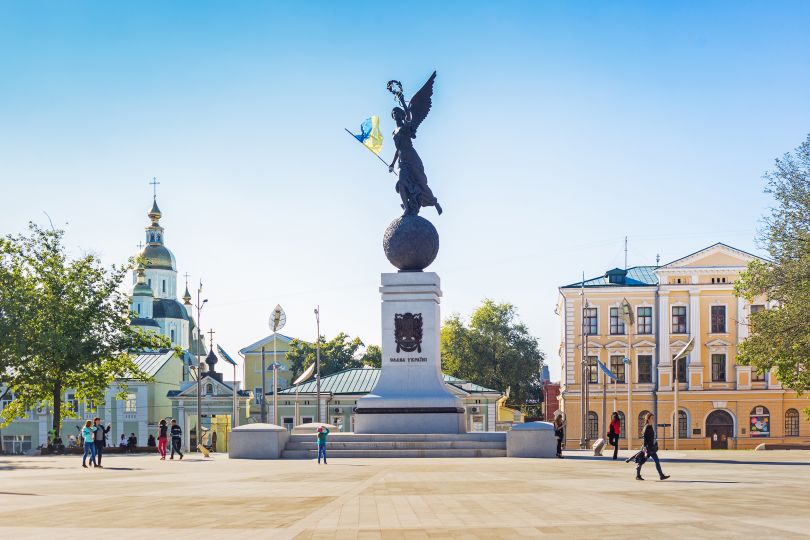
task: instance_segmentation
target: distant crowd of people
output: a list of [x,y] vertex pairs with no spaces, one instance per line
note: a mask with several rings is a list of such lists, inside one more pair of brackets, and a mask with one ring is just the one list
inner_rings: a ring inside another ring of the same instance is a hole
[[[654,424],[655,417],[653,413],[646,413],[644,420],[643,444],[638,452],[626,460],[629,464],[632,460],[636,465],[636,480],[644,481],[641,475],[642,466],[650,459],[654,461],[660,480],[665,480],[671,477],[663,472],[658,455],[658,444]],[[617,460],[619,443],[621,432],[621,422],[618,413],[613,412],[608,433],[608,443],[614,447],[612,460]],[[554,430],[557,441],[556,456],[561,459],[563,458],[562,450],[565,442],[565,430],[566,422],[562,414],[557,414],[553,423]]]

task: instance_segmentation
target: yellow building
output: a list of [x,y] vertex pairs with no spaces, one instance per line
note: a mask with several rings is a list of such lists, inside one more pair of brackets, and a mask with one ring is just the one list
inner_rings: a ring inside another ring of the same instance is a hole
[[285,358],[293,338],[277,333],[265,337],[258,341],[241,349],[238,353],[244,358],[243,367],[243,387],[252,392],[253,400],[250,406],[249,415],[258,421],[261,417],[262,371],[262,351],[264,350],[265,365],[266,369],[264,390],[268,414],[268,418],[272,418],[273,382],[272,364],[277,361],[280,366],[277,373],[278,391],[287,388],[292,384],[290,367]]
[[[629,417],[632,448],[640,445],[642,416],[650,411],[657,415],[658,432],[661,448],[698,449],[721,448],[752,448],[761,443],[810,443],[810,423],[801,410],[810,405],[810,398],[782,388],[772,373],[758,374],[749,367],[736,364],[737,345],[748,335],[748,315],[753,311],[773,307],[765,298],[749,303],[733,294],[734,280],[756,256],[719,243],[662,266],[642,266],[607,271],[604,276],[560,287],[561,341],[560,353],[562,367],[560,408],[567,420],[566,446],[573,449],[583,444],[583,430],[588,441],[604,436],[611,412],[618,411],[622,424],[622,448],[627,446],[625,423]],[[677,362],[678,386],[674,387],[674,356],[692,339],[695,346],[685,359]],[[616,375],[616,382],[607,376],[599,363]],[[582,380],[590,380],[583,395]],[[677,421],[674,414],[676,398],[679,412]]]

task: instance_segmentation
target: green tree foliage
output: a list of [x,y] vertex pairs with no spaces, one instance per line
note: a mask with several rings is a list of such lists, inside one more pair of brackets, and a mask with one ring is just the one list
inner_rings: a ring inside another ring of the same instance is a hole
[[[358,338],[350,338],[347,334],[342,332],[327,342],[323,336],[320,337],[321,345],[321,350],[320,354],[321,362],[320,372],[322,377],[347,369],[362,367],[363,361],[359,351],[365,344]],[[316,344],[294,339],[290,344],[290,348],[286,355],[294,380],[316,360]]]
[[165,347],[169,342],[164,338],[142,332],[130,326],[129,301],[120,288],[128,268],[119,265],[106,270],[93,255],[85,255],[70,261],[63,244],[63,231],[44,230],[30,223],[28,235],[10,236],[0,239],[0,359],[0,385],[7,386],[15,398],[0,414],[4,426],[42,404],[50,406],[53,412],[53,429],[59,433],[63,419],[77,414],[65,400],[65,392],[71,389],[79,402],[102,403],[107,388],[116,378],[127,377],[144,380],[148,377],[137,368],[127,351],[133,349]]
[[810,273],[810,135],[807,140],[794,151],[776,160],[774,169],[763,176],[766,181],[766,193],[772,194],[776,203],[769,216],[765,217],[759,240],[761,244],[768,251],[771,261],[753,261],[735,284],[737,294],[751,301],[760,296],[779,302],[777,307],[753,314],[750,318],[750,335],[739,347],[738,363],[752,366],[761,373],[774,369],[777,377],[784,386],[801,393],[810,389]]
[[372,344],[367,347],[361,358],[361,363],[366,366],[377,368],[381,368],[382,362],[382,351],[380,347]]
[[486,298],[480,306],[473,312],[467,325],[457,313],[446,320],[441,331],[442,370],[446,373],[487,387],[505,391],[507,387],[511,387],[509,402],[512,406],[521,408],[530,415],[536,415],[539,406],[540,378],[544,357],[536,338],[531,336],[526,326],[518,320],[515,306],[508,303],[497,303]]

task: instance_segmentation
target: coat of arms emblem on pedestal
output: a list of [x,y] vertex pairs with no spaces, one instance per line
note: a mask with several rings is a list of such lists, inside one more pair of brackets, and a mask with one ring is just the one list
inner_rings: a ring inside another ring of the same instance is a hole
[[409,352],[417,351],[421,353],[421,346],[423,330],[422,327],[422,314],[404,313],[406,314],[395,314],[395,340],[397,345],[396,352],[398,353],[402,351]]

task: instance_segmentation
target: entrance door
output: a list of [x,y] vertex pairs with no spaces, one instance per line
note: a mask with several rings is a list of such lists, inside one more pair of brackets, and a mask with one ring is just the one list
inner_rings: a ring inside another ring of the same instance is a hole
[[721,410],[715,410],[708,417],[706,423],[706,434],[711,440],[711,449],[728,449],[728,440],[734,436],[734,428],[732,416],[728,412]]

